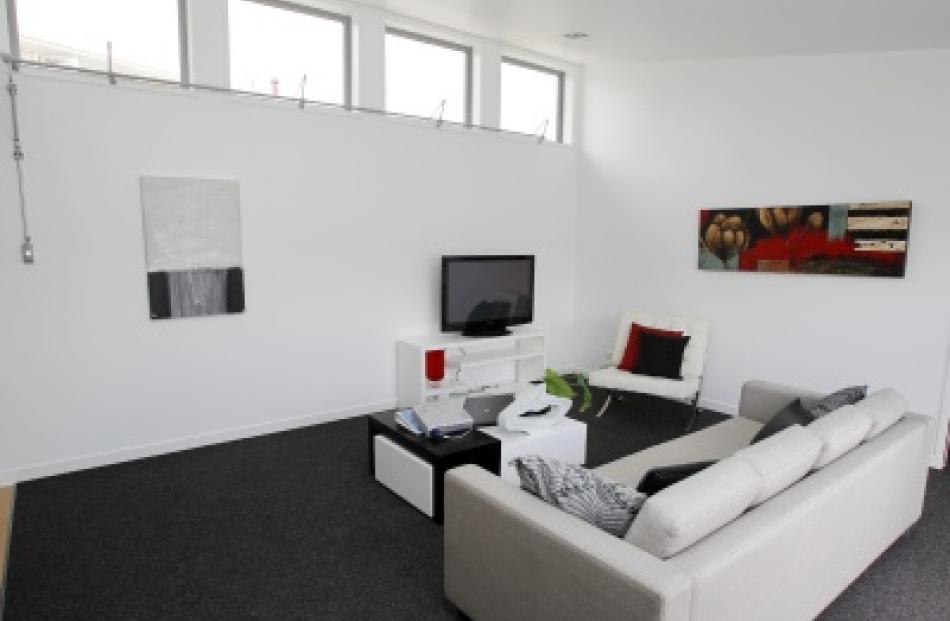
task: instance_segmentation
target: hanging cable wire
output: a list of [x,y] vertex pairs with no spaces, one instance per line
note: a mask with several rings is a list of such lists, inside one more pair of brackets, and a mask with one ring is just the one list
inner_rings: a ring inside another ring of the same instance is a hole
[[34,262],[34,251],[27,213],[22,170],[22,163],[24,156],[21,144],[17,103],[17,86],[11,73],[8,79],[7,89],[11,102],[11,110],[13,130],[13,156],[17,175],[18,197],[22,224],[23,240],[21,247],[22,261],[28,265]]

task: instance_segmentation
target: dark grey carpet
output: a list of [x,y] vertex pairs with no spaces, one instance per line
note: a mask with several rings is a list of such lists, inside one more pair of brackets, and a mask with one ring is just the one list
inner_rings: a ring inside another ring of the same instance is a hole
[[[369,478],[365,419],[354,419],[26,483],[18,487],[5,620],[48,619],[451,619],[456,618],[441,597],[442,545],[440,528]],[[851,587],[822,617],[828,619],[938,619],[950,606],[950,596],[941,581],[950,562],[950,530],[944,527],[950,508],[948,477],[940,472],[931,477],[926,518]],[[597,465],[681,434],[688,415],[679,405],[639,396],[614,405],[601,420],[587,412],[590,464]],[[722,416],[706,412],[696,426],[716,423]]]

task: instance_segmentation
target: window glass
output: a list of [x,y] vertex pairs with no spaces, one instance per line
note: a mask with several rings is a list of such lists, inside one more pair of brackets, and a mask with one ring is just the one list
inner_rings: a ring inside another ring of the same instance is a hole
[[561,141],[562,114],[563,72],[532,66],[509,59],[503,59],[501,70],[501,129],[530,134],[540,134],[543,128],[545,139],[553,141]]
[[89,69],[105,70],[107,66],[107,42],[112,42],[113,68],[115,72],[174,80],[180,80],[178,0],[16,0],[16,9],[20,54],[23,59]]
[[396,30],[387,30],[385,44],[385,98],[387,111],[424,117],[438,116],[443,100],[445,104],[442,116],[444,120],[462,123],[469,121],[470,49],[445,42],[441,42]]
[[231,87],[240,90],[294,97],[299,96],[302,79],[306,74],[306,99],[337,104],[347,104],[347,58],[346,47],[349,24],[347,19],[291,6],[275,5],[245,0],[229,0],[230,73]]

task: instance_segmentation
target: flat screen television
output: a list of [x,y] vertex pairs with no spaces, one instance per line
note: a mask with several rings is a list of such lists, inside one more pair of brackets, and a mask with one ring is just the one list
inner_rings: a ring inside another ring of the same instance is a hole
[[531,255],[483,255],[479,256],[442,256],[441,327],[443,332],[461,332],[467,336],[496,336],[509,334],[508,326],[525,324],[533,321],[534,299],[534,277],[535,257]]

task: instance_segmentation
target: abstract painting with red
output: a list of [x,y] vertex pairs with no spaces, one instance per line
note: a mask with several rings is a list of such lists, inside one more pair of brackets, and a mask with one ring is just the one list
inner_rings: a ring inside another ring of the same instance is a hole
[[910,201],[704,210],[700,211],[699,246],[699,268],[707,270],[734,271],[783,272],[888,277],[903,277],[905,273],[911,210]]

